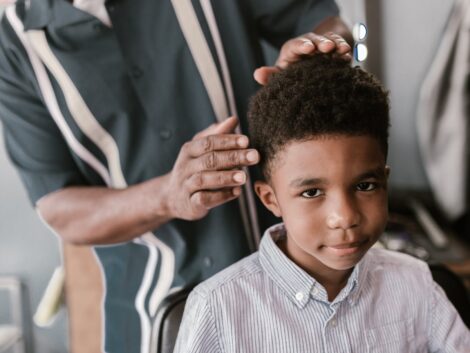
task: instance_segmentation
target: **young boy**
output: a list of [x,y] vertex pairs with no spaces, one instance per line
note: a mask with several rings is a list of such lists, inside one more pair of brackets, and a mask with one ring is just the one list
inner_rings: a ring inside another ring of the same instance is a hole
[[339,59],[323,56],[316,57],[296,64],[274,77],[252,100],[249,115],[252,143],[260,153],[265,180],[255,183],[256,192],[263,203],[275,216],[282,217],[283,223],[269,228],[264,235],[258,252],[226,269],[197,287],[188,299],[175,353],[233,353],[388,352],[404,353],[417,352],[470,352],[470,333],[440,287],[433,280],[426,264],[409,256],[372,247],[383,231],[387,221],[387,181],[389,170],[386,164],[389,115],[387,94],[378,81],[369,74]]

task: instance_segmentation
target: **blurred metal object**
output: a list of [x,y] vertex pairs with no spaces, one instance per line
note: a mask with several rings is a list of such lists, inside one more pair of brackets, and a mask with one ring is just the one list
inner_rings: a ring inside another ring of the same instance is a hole
[[406,232],[401,232],[385,231],[380,240],[384,247],[389,250],[401,252],[409,254],[422,260],[427,260],[430,256],[429,252],[421,246],[415,244],[412,239],[412,235]]
[[11,323],[0,325],[0,352],[26,353],[26,343],[24,335],[24,328],[25,326],[23,308],[23,291],[22,284],[18,278],[14,277],[0,277],[0,290],[6,290],[9,296]]
[[368,51],[367,46],[363,43],[357,43],[354,48],[354,57],[356,61],[361,62],[362,62],[366,60],[368,55]]
[[352,31],[353,37],[356,42],[364,41],[367,37],[368,30],[366,25],[364,23],[358,22],[353,27]]
[[446,248],[449,242],[448,238],[444,232],[432,217],[429,212],[422,203],[417,200],[413,198],[410,201],[410,207],[415,215],[417,220],[434,246],[440,249]]

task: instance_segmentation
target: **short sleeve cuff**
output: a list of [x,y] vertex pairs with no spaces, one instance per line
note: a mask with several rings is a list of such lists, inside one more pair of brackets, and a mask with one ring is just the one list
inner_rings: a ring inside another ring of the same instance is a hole
[[297,25],[296,30],[296,35],[300,35],[311,31],[327,18],[334,16],[338,16],[340,12],[338,7],[335,1],[329,0],[320,0],[316,1],[310,1],[304,11],[301,18]]

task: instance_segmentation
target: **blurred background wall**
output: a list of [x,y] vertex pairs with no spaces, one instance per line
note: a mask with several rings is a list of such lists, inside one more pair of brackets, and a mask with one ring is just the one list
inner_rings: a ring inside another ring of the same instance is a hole
[[[454,1],[428,0],[396,0],[392,1],[380,0],[366,0],[368,21],[370,33],[368,38],[369,54],[366,65],[368,69],[378,75],[391,92],[391,109],[392,124],[389,162],[392,168],[391,182],[394,186],[416,189],[427,189],[427,183],[421,163],[416,140],[415,118],[416,104],[420,85],[434,55],[443,29]],[[35,310],[54,268],[60,263],[58,240],[40,221],[28,200],[18,177],[6,155],[2,137],[0,138],[0,275],[11,274],[21,277],[29,289],[31,307]],[[67,337],[66,315],[63,311],[49,329],[34,328],[35,353],[66,353]],[[361,3],[350,0],[338,0],[345,16],[351,24],[364,18]],[[6,314],[4,297],[0,295],[0,325]],[[268,52],[270,57],[275,54]]]
[[[57,239],[41,222],[29,201],[18,176],[7,156],[4,145],[2,128],[0,123],[0,270],[0,276],[9,275],[19,276],[26,285],[29,292],[29,298],[30,308],[34,311],[38,304],[55,267],[59,265],[60,261],[59,248]],[[65,313],[63,309],[57,319],[49,328],[34,328],[34,353],[67,353],[67,322]],[[6,298],[3,294],[0,298],[0,325],[6,321],[8,314]]]

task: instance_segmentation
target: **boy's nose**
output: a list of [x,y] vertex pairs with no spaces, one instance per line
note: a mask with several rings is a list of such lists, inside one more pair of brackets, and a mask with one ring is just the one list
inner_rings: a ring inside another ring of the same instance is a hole
[[347,198],[339,198],[333,201],[328,213],[326,221],[327,225],[330,229],[341,229],[345,230],[356,227],[360,224],[360,218],[361,218],[354,201]]

